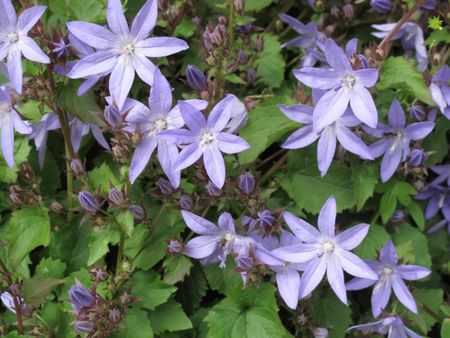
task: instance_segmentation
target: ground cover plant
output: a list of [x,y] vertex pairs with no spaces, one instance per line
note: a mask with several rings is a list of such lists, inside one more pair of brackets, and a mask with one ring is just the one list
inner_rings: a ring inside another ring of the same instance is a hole
[[163,337],[259,338],[270,337],[450,337],[449,279],[450,175],[448,132],[450,128],[449,2],[430,0],[221,0],[0,0],[0,335],[6,337]]

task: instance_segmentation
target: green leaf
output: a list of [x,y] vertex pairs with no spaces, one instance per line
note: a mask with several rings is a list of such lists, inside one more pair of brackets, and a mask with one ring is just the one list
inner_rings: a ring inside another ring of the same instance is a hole
[[408,208],[410,214],[412,218],[417,225],[420,230],[423,231],[425,227],[425,221],[424,214],[422,209],[417,203],[412,201],[409,205]]
[[118,187],[121,185],[120,176],[115,167],[112,166],[107,163],[103,163],[98,167],[95,168],[88,173],[88,181],[90,186],[92,187],[93,191],[97,191],[100,188],[104,193],[108,193],[110,189],[110,184],[115,185],[113,186]]
[[256,71],[259,79],[256,81],[266,85],[273,88],[277,88],[280,87],[284,80],[284,74],[285,62],[281,54],[281,47],[277,37],[269,34],[262,34],[264,45],[263,50],[260,52],[256,61]]
[[174,31],[173,36],[179,36],[183,38],[188,38],[190,37],[196,32],[197,28],[193,21],[194,20],[190,20],[187,18],[183,18],[183,20],[176,27]]
[[405,262],[418,265],[424,266],[430,269],[432,265],[428,247],[427,239],[426,235],[416,228],[408,224],[404,223],[399,225],[396,229],[396,233],[392,234],[393,241],[397,245],[408,242],[411,242],[412,246],[411,245],[412,250],[407,255],[402,257],[399,252],[399,257],[403,258]]
[[116,219],[117,223],[119,224],[120,230],[122,233],[126,234],[127,237],[130,237],[134,229],[134,218],[131,212],[127,209],[125,210],[121,210],[117,216]]
[[20,164],[26,161],[28,157],[31,150],[31,147],[27,138],[25,137],[16,137],[14,143],[14,160],[15,162],[12,168],[8,167],[3,157],[4,156],[0,156],[0,182],[7,183],[14,183],[17,179],[17,172],[18,174]]
[[66,269],[66,263],[65,263],[58,259],[54,259],[50,257],[48,258],[43,258],[39,263],[36,268],[36,275],[37,275],[43,278],[52,278],[59,279],[64,277],[64,273]]
[[282,114],[277,105],[280,103],[290,104],[294,102],[291,99],[283,97],[268,100],[257,105],[254,109],[250,111],[248,121],[245,127],[241,130],[240,135],[243,138],[250,144],[251,148],[239,154],[239,161],[243,164],[251,163],[266,149],[272,144],[282,138],[286,133],[299,127],[299,124],[293,122]]
[[450,337],[450,319],[448,318],[447,318],[442,322],[441,333],[441,337]]
[[257,12],[263,9],[268,6],[274,2],[274,0],[245,0],[245,11],[253,11]]
[[450,33],[448,29],[443,29],[441,30],[436,30],[432,31],[428,38],[426,40],[426,45],[430,46],[430,48],[432,48],[441,42],[445,42],[446,44],[450,44]]
[[153,331],[150,320],[147,316],[147,312],[141,309],[133,308],[128,310],[125,317],[123,321],[125,326],[126,327],[119,332],[111,337],[124,338],[153,338],[154,336]]
[[160,334],[164,332],[170,332],[186,330],[192,328],[192,323],[182,309],[180,304],[174,301],[170,301],[157,307],[154,311],[150,312],[149,317],[150,317],[154,333],[156,334]]
[[381,192],[384,192],[380,202],[380,212],[383,223],[387,223],[396,210],[397,208],[397,202],[399,202],[403,205],[407,207],[411,204],[412,200],[410,196],[416,194],[416,190],[412,186],[406,182],[401,181],[394,179],[383,185],[380,189]]
[[11,260],[12,266],[18,266],[27,255],[33,250],[39,246],[47,246],[50,241],[50,222],[47,209],[39,207],[28,207],[14,212],[8,224],[7,237],[7,243],[9,243],[9,257]]
[[393,89],[401,90],[429,105],[435,105],[433,101],[428,87],[425,82],[421,73],[417,69],[415,64],[402,57],[389,57],[382,66],[380,75],[380,79],[376,87],[378,90]]
[[172,285],[184,280],[184,278],[188,275],[193,264],[190,259],[182,255],[178,256],[170,256],[165,259],[163,264],[164,268],[164,275],[163,280],[168,284]]
[[306,152],[301,150],[300,151],[290,152],[288,160],[288,173],[280,175],[280,182],[282,187],[287,193],[296,203],[298,207],[315,214],[319,213],[325,202],[330,196],[334,196],[336,200],[338,212],[352,207],[356,204],[352,187],[351,171],[348,167],[344,167],[334,160],[326,174],[323,178],[317,168],[316,158],[309,156],[305,156]]
[[176,295],[177,300],[183,305],[183,309],[189,314],[191,314],[199,308],[200,304],[208,289],[208,283],[204,275],[203,269],[201,265],[197,261],[191,269],[190,274],[185,278],[183,282],[178,284],[178,291]]
[[450,128],[450,120],[442,116],[438,116],[436,122],[436,126],[432,133],[428,137],[422,141],[422,145],[424,150],[434,152],[427,158],[426,163],[427,165],[431,165],[436,164],[442,162],[448,153],[448,144],[447,135]]
[[440,308],[443,302],[444,296],[442,289],[418,289],[413,292],[413,295],[418,307],[418,313],[417,315],[408,311],[407,312],[408,319],[412,322],[419,326],[423,333],[426,334],[430,331],[434,324],[436,324],[438,320],[435,316],[430,313],[430,311],[434,314],[440,314]]
[[64,310],[61,303],[55,303],[47,302],[39,312],[39,315],[45,320],[45,324],[43,323],[46,329],[53,333],[50,336],[57,338],[66,338],[78,336],[74,330],[71,323],[73,319],[72,315]]
[[379,180],[378,166],[366,164],[356,164],[351,166],[352,174],[353,190],[355,198],[357,211],[361,210],[368,198],[372,197],[375,187]]
[[81,20],[89,22],[99,22],[105,19],[106,8],[102,3],[102,1],[94,0],[70,0],[68,8],[69,10],[70,17],[77,20]]
[[391,238],[384,228],[378,225],[371,225],[368,234],[363,241],[358,247],[354,249],[354,253],[361,258],[366,259],[370,259],[372,260],[377,258],[377,253],[381,251],[381,249],[386,242]]
[[110,227],[106,229],[100,230],[94,230],[89,245],[89,257],[87,265],[92,265],[100,259],[109,252],[109,243],[114,245],[118,243],[120,239],[120,234],[118,230]]
[[266,338],[289,337],[278,316],[278,310],[274,295],[276,290],[274,286],[263,282],[258,289],[253,285],[248,286],[244,291],[242,288],[237,289],[226,298],[214,306],[209,312],[205,319],[208,324],[209,330],[208,337],[221,338]]
[[247,82],[238,76],[239,75],[233,74],[229,74],[225,76],[225,80],[231,83],[236,84],[240,84],[245,85],[246,83]]
[[153,271],[144,272],[142,271],[137,271],[130,279],[130,283],[132,287],[131,294],[139,300],[135,304],[136,306],[150,310],[154,310],[158,306],[166,302],[170,296],[177,288],[169,285],[168,285],[161,281],[158,274]]
[[23,295],[25,303],[33,307],[36,307],[44,303],[48,295],[55,286],[59,285],[64,283],[64,280],[60,279],[48,278],[42,278],[38,276],[34,276],[34,277],[30,279],[25,281],[23,285]]

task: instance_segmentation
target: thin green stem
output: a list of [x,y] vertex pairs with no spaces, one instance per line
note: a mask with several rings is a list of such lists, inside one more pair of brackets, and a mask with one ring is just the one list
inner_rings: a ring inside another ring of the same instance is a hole
[[281,166],[285,163],[288,157],[288,152],[286,152],[278,161],[274,163],[274,164],[261,178],[259,182],[261,185],[266,181],[271,178],[274,173],[278,171]]

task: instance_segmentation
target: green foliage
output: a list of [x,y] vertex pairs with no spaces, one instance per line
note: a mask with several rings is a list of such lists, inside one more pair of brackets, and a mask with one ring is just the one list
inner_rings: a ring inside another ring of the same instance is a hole
[[64,283],[64,280],[51,278],[42,278],[38,276],[34,276],[34,277],[25,281],[23,287],[23,297],[27,305],[31,306],[36,307],[44,303],[48,295],[55,286],[59,285]]
[[358,247],[353,250],[353,252],[363,259],[369,259],[373,260],[378,258],[378,254],[383,246],[390,238],[390,237],[386,230],[382,227],[376,224],[372,224],[369,229],[368,234],[363,241]]
[[163,280],[168,284],[172,284],[172,285],[184,280],[184,278],[188,275],[193,264],[187,257],[179,255],[181,256],[170,256],[165,259],[163,264],[165,273]]
[[66,269],[66,263],[65,263],[58,259],[54,259],[49,257],[49,258],[42,258],[36,268],[36,275],[42,278],[51,278],[60,279],[64,277],[64,273]]
[[180,304],[174,301],[170,301],[157,307],[154,311],[150,312],[149,316],[151,321],[154,333],[159,335],[164,332],[168,332],[181,331],[186,330],[192,328],[192,323],[183,311]]
[[91,265],[101,259],[104,255],[108,253],[109,249],[109,244],[113,245],[118,243],[120,239],[120,235],[119,231],[115,228],[110,225],[107,229],[99,230],[95,230],[92,234],[91,240],[89,244],[89,258],[87,264]]
[[8,167],[2,155],[0,158],[0,182],[7,183],[14,183],[17,179],[17,175],[20,165],[26,161],[28,157],[31,150],[31,147],[28,141],[25,137],[15,137],[14,148],[14,159],[15,163],[12,168]]
[[380,202],[380,212],[383,223],[387,223],[396,210],[397,208],[397,202],[398,202],[407,208],[412,202],[411,195],[415,195],[416,193],[415,189],[409,184],[405,182],[393,179],[387,183],[380,186],[379,192],[384,192]]
[[368,198],[372,197],[376,186],[379,180],[379,175],[377,166],[366,163],[362,164],[358,164],[352,165],[352,173],[353,191],[356,203],[357,211],[361,210]]
[[246,0],[245,3],[245,10],[248,11],[255,11],[257,12],[263,9],[268,6],[274,2],[274,0]]
[[280,87],[284,79],[284,74],[285,62],[281,54],[281,50],[280,43],[276,37],[272,35],[268,34],[263,34],[264,47],[258,58],[257,63],[256,71],[259,78],[258,82],[260,82],[273,88],[277,88]]
[[424,233],[408,224],[404,223],[399,225],[396,229],[395,233],[392,236],[393,240],[396,245],[403,245],[407,243],[411,250],[407,250],[407,251],[403,256],[401,251],[398,252],[399,257],[404,259],[404,261],[410,264],[414,264],[419,265],[430,268],[432,264],[431,259],[428,248],[427,238]]

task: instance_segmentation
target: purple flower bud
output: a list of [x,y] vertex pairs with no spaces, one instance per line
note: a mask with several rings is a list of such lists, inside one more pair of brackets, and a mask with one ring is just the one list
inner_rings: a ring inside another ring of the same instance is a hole
[[350,3],[346,3],[342,8],[342,10],[344,18],[349,20],[353,18],[354,14],[354,8],[352,4]]
[[329,337],[329,334],[327,329],[325,328],[316,328],[313,330],[313,334],[314,338],[325,338]]
[[247,63],[248,59],[248,57],[246,53],[244,51],[240,50],[239,49],[237,56],[237,62],[242,65]]
[[1,300],[5,306],[7,308],[11,311],[15,313],[15,306],[14,302],[13,297],[9,292],[3,292],[0,297],[1,299]]
[[122,192],[112,187],[109,192],[108,197],[111,202],[116,205],[121,205],[124,201],[124,197]]
[[180,240],[176,239],[171,239],[167,247],[169,252],[172,253],[181,253],[183,249],[183,244]]
[[57,214],[61,213],[64,208],[62,204],[56,201],[55,201],[53,202],[52,202],[49,208],[53,213]]
[[90,333],[94,332],[94,325],[92,322],[86,321],[76,321],[75,324],[75,330],[80,333]]
[[118,309],[111,309],[108,314],[108,319],[115,323],[119,322],[121,319],[122,314],[121,313]]
[[243,270],[250,270],[254,267],[254,263],[255,263],[252,257],[240,255],[239,254],[236,258],[236,263],[238,267],[239,268]]
[[246,79],[247,83],[251,84],[252,83],[254,82],[257,76],[256,70],[252,68],[251,68],[247,70]]
[[405,217],[405,215],[404,211],[400,210],[396,210],[390,220],[393,223],[399,223],[403,221]]
[[251,173],[247,172],[241,175],[240,174],[240,179],[239,186],[240,190],[246,194],[249,195],[255,190],[255,181],[254,177]]
[[388,12],[391,11],[392,7],[392,5],[391,0],[371,0],[370,4],[373,10],[375,11],[383,14]]
[[75,176],[79,177],[85,173],[83,164],[82,163],[79,159],[75,159],[70,162],[70,167]]
[[261,212],[258,212],[258,223],[259,223],[261,227],[271,227],[275,220],[270,210],[265,210]]
[[222,195],[222,190],[217,187],[212,181],[209,181],[207,187],[208,194],[212,197],[218,197]]
[[94,195],[88,191],[81,191],[78,195],[78,199],[82,208],[89,212],[96,212],[100,207],[100,205],[98,201]]
[[159,188],[162,194],[167,195],[169,195],[173,193],[174,189],[170,182],[170,181],[167,180],[163,178],[161,178],[157,180],[156,184]]
[[418,167],[423,164],[427,157],[427,154],[421,149],[413,149],[409,155],[408,165],[412,167]]
[[73,305],[75,311],[79,311],[80,308],[84,307],[88,308],[93,306],[95,299],[87,288],[80,284],[76,284],[69,290],[69,294],[70,300]]
[[237,28],[237,32],[240,34],[245,35],[249,35],[251,32],[253,27],[252,24],[248,23],[249,24],[242,25]]
[[193,201],[191,197],[186,195],[182,195],[180,199],[180,205],[181,209],[186,210],[191,210],[193,207]]
[[107,121],[111,126],[116,127],[120,125],[123,121],[123,117],[118,108],[114,105],[110,105],[106,107],[104,112],[104,116]]
[[194,90],[202,91],[207,89],[207,81],[205,76],[198,68],[193,65],[188,65],[186,71],[187,80],[190,87]]
[[130,211],[133,215],[136,220],[140,220],[139,221],[144,219],[146,214],[145,215],[145,211],[142,206],[138,205],[134,204],[136,205],[131,205],[129,208]]
[[413,119],[417,121],[424,121],[426,116],[422,106],[418,105],[411,105],[411,106],[409,109],[410,114]]

